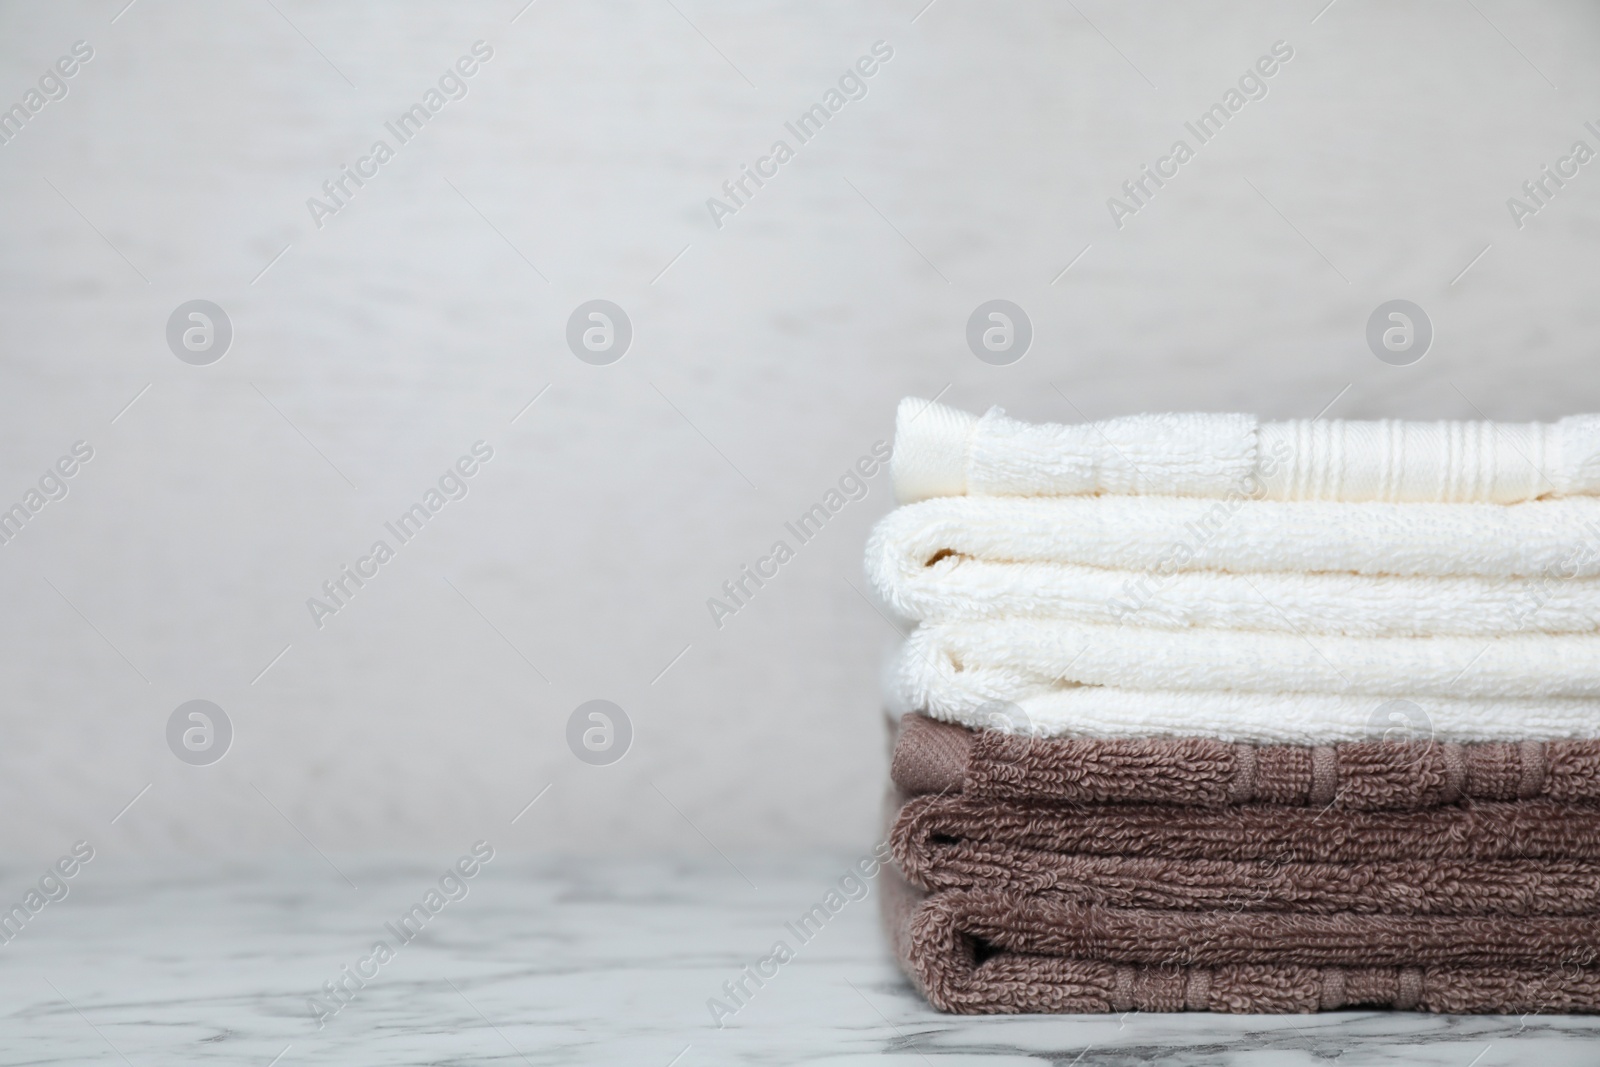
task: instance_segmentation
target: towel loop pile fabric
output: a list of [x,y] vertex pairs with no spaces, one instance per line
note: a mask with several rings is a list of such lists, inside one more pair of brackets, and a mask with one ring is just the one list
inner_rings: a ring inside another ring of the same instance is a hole
[[1033,425],[1010,419],[997,407],[979,417],[922,399],[906,398],[900,405],[892,470],[898,499],[903,503],[944,496],[1063,496],[1098,493],[1222,498],[1260,482],[1265,499],[1513,504],[1548,496],[1600,494],[1600,415],[1578,415],[1550,424],[1313,420],[1260,423],[1253,415],[1161,414],[1131,416],[1078,425]]
[[900,508],[881,521],[867,545],[866,574],[883,602],[916,626],[888,668],[884,699],[897,720],[889,840],[896,864],[882,902],[892,947],[909,977],[938,1009],[963,1012],[1320,1011],[1359,1006],[1446,1012],[1599,1011],[1600,1000],[1600,415],[1541,424],[1296,421],[1266,424],[1248,415],[1142,415],[1074,426],[1034,425],[909,398],[900,405],[892,467]]

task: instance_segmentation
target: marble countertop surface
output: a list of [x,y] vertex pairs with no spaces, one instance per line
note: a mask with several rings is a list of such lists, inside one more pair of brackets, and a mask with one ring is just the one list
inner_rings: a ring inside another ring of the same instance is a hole
[[[537,861],[501,856],[430,900],[456,856],[380,861],[297,859],[251,866],[184,862],[140,869],[87,866],[70,882],[67,897],[44,905],[0,951],[0,1060],[8,1064],[340,1064],[613,1064],[658,1065],[903,1062],[1104,1065],[1155,1061],[1173,1064],[1418,1064],[1476,1067],[1531,1063],[1549,1067],[1600,1063],[1600,1019],[1555,1016],[1459,1017],[1359,1012],[1289,1017],[1186,1015],[955,1018],[930,1011],[897,972],[878,930],[875,885],[865,899],[846,902],[821,931],[802,945],[786,925],[836,887],[854,857],[822,855],[790,860],[744,858]],[[717,1027],[707,1003],[782,939],[795,955]],[[319,1024],[309,1002],[347,968],[376,974]],[[438,906],[409,942],[397,938],[394,925],[415,904]],[[23,900],[31,875],[18,868],[0,876],[5,901]],[[373,955],[380,938],[392,951],[387,961]]]

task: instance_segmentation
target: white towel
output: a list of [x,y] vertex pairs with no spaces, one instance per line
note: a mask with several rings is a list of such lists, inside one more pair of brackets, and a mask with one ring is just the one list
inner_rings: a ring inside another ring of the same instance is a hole
[[[1538,635],[1483,639],[1454,637],[1380,639],[1208,630],[1168,631],[1010,618],[997,620],[923,625],[906,639],[886,678],[890,706],[903,710],[916,708],[947,719],[982,721],[984,705],[996,701],[1015,702],[1052,732],[1121,736],[1156,733],[1265,738],[1276,729],[1326,741],[1353,736],[1382,702],[1399,697],[1435,703],[1433,730],[1454,740],[1504,727],[1503,737],[1528,737],[1534,728],[1551,736],[1600,736],[1600,637]],[[1090,699],[1085,687],[1107,687]],[[1166,695],[1144,703],[1150,692]]]
[[908,637],[899,659],[899,685],[910,707],[923,700],[934,707],[967,693],[984,700],[1015,698],[1064,684],[1099,685],[1141,689],[1418,695],[1470,699],[1600,697],[1600,635],[1522,635],[1486,639],[1469,637],[1376,638],[1212,630],[1168,630],[1076,624],[1048,619],[1007,618],[975,622],[938,623],[921,626]]
[[1490,635],[1526,632],[1570,633],[1600,630],[1600,578],[1573,576],[1600,572],[1600,500],[1578,499],[1517,505],[1424,505],[1239,502],[1235,511],[1227,503],[1171,498],[944,498],[901,507],[880,522],[869,539],[864,566],[881,599],[904,618],[926,622],[1036,615],[1074,622],[1172,628],[1199,627],[1373,636]]
[[1326,694],[1136,690],[1092,686],[1060,688],[1010,702],[927,709],[893,708],[897,711],[923,710],[934,717],[980,729],[987,728],[1044,737],[1095,737],[1201,736],[1235,743],[1317,745],[1367,740],[1430,740],[1456,742],[1584,739],[1600,736],[1600,702],[1583,699],[1472,701],[1420,697],[1363,697]]
[[1578,415],[1553,424],[1311,420],[1261,424],[1254,416],[1197,414],[1143,415],[1075,425],[1022,423],[993,408],[981,417],[927,401],[908,397],[899,405],[892,468],[897,498],[904,503],[940,496],[1034,496],[1102,493],[1224,498],[1242,496],[1279,500],[1517,503],[1543,496],[1600,495],[1600,415]]
[[1128,570],[1224,570],[1234,572],[1346,572],[1412,576],[1536,577],[1576,565],[1575,578],[1600,575],[1600,558],[1573,565],[1575,554],[1600,545],[1600,500],[1581,498],[1535,502],[1516,506],[1245,501],[1103,496],[1022,499],[964,498],[927,501],[897,509],[879,528],[914,530],[918,550],[980,539],[994,544],[992,557],[1018,562],[1061,562]]

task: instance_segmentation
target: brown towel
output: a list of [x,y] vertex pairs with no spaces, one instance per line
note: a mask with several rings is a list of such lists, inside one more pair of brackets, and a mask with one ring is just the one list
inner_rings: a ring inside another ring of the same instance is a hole
[[1548,801],[1496,802],[1394,812],[1358,812],[1252,805],[1229,808],[1189,808],[1160,805],[1075,805],[975,801],[960,795],[913,797],[898,810],[890,837],[895,856],[908,873],[927,871],[951,861],[980,860],[984,854],[967,849],[997,845],[1037,853],[1208,860],[1360,864],[1390,861],[1600,860],[1600,806],[1567,806]]
[[912,794],[961,792],[986,799],[1157,803],[1209,807],[1251,803],[1321,808],[1330,804],[1352,810],[1399,810],[1451,804],[1466,799],[1507,801],[1540,798],[1571,803],[1600,803],[1600,740],[1469,744],[1366,742],[1317,747],[1239,745],[1199,738],[1094,740],[1029,738],[989,730],[975,731],[915,714],[903,718],[891,765],[891,777],[902,790]]
[[1600,1009],[1600,972],[1565,957],[1594,943],[1596,920],[1409,920],[1392,917],[1239,916],[1083,907],[1052,895],[1022,895],[1000,890],[952,890],[924,896],[887,867],[882,877],[882,906],[893,949],[905,972],[938,1010],[967,1013],[1172,1011],[1191,1010],[1287,1013],[1370,1006],[1462,1013],[1585,1012]]
[[913,797],[895,815],[889,837],[896,863],[913,884],[930,889],[972,888],[1061,893],[1079,901],[1120,907],[1411,915],[1600,915],[1600,808],[1561,808],[1546,801],[1387,812],[1310,811],[1257,805],[1220,809],[1133,805],[1087,806],[975,801],[959,795]]
[[995,848],[982,861],[948,863],[932,871],[920,871],[915,881],[932,888],[1004,888],[1027,892],[1059,891],[1087,903],[1133,908],[1275,911],[1293,910],[1307,914],[1492,915],[1600,915],[1600,865],[1567,861],[1504,861],[1496,863],[1430,862],[1361,864],[1261,863],[1051,855]]

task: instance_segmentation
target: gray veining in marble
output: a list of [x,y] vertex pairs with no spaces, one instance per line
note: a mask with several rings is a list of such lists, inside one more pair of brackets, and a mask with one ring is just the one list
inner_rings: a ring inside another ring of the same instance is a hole
[[[256,1064],[402,1065],[486,1063],[671,1065],[893,1062],[1112,1065],[1156,1061],[1181,1065],[1422,1064],[1444,1067],[1564,1066],[1600,1063],[1600,1019],[1572,1017],[1455,1017],[1361,1012],[1289,1017],[1182,1015],[960,1018],[933,1013],[910,989],[889,958],[877,925],[876,893],[847,905],[720,1030],[712,1024],[706,1001],[781,938],[797,943],[784,927],[836,883],[852,857],[820,854],[804,860],[721,859],[538,862],[501,854],[467,883],[468,895],[447,905],[320,1031],[305,1004],[321,985],[368,952],[390,923],[428,891],[455,857],[384,863],[336,860],[355,888],[315,857],[253,867],[184,864],[141,870],[91,864],[73,880],[70,896],[44,908],[0,954],[0,1061],[9,1064]],[[31,874],[10,869],[0,884],[17,897]]]

